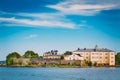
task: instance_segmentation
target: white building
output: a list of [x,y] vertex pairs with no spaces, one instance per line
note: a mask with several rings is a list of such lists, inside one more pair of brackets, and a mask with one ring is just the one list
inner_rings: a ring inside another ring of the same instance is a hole
[[78,54],[71,54],[73,55],[68,55],[64,56],[64,59],[67,60],[84,60],[82,56]]

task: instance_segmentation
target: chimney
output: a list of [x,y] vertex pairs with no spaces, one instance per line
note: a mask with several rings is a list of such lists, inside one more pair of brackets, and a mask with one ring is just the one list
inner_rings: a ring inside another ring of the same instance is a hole
[[80,48],[76,49],[79,50],[80,50]]
[[98,45],[96,45],[94,49],[94,51],[97,51],[98,49]]
[[83,49],[86,50],[86,48]]

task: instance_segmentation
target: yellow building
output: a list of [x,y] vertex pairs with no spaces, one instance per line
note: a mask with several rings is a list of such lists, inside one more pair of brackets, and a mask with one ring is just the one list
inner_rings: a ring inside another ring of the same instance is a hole
[[83,59],[89,61],[93,62],[91,63],[95,63],[95,62],[99,65],[107,65],[114,66],[115,64],[115,54],[117,54],[113,51],[105,48],[106,49],[99,49],[96,47],[93,49],[89,49],[83,48],[85,49],[79,49],[75,51],[73,51],[73,54],[79,54],[84,57],[83,58]]
[[61,55],[58,55],[58,51],[56,50],[52,50],[43,54],[43,59],[56,59],[54,60],[58,59],[61,59]]
[[48,56],[43,56],[43,59],[61,59],[61,55],[50,55]]

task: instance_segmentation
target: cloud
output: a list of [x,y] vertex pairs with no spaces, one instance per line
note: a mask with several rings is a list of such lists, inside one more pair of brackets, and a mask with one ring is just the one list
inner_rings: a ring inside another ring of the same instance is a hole
[[58,11],[50,13],[47,12],[43,13],[26,13],[22,12],[16,13],[12,13],[8,12],[0,11],[0,16],[4,16],[2,17],[0,17],[0,23],[1,25],[10,26],[18,26],[35,27],[44,27],[55,28],[53,27],[60,28],[67,28],[74,29],[80,27],[78,28],[82,27],[87,26],[87,22],[84,20],[79,20],[80,23],[77,23],[67,16],[69,15],[86,16],[92,16],[97,14],[104,10],[108,10],[116,8],[119,8],[118,2],[115,0],[114,1],[108,0],[100,0],[102,1],[98,0],[65,0],[62,2],[58,2],[60,3],[49,5],[51,4],[46,5],[45,7],[51,8],[57,10],[58,10]]
[[[38,19],[40,20],[36,19],[35,20],[27,19],[18,19],[14,17],[8,18],[0,17],[0,21],[2,22],[6,22],[10,23],[6,25],[8,26],[12,26],[11,25],[14,26],[12,25],[17,26],[15,25],[19,26],[23,26],[34,27],[42,27],[40,26],[45,27],[55,27],[68,28],[74,28],[76,25],[73,23],[68,23],[60,21],[50,20],[42,20]],[[9,24],[10,24],[10,25],[9,25]]]
[[61,20],[66,17],[62,14],[60,13],[16,13],[15,15],[19,16],[30,17],[37,19],[48,20],[52,20],[50,19],[55,20],[53,19],[59,20]]
[[36,34],[30,34],[32,35],[27,35],[29,36],[25,37],[25,39],[29,39],[38,37],[38,35]]
[[105,3],[103,0],[104,3],[102,3],[99,1],[100,2],[95,1],[95,4],[94,2],[93,4],[94,0],[90,2],[90,0],[88,3],[88,0],[84,1],[86,0],[82,1],[84,0],[66,0],[66,1],[59,3],[55,5],[49,5],[45,6],[47,7],[58,10],[60,12],[66,15],[80,15],[89,16],[94,15],[98,13],[100,13],[100,11],[104,10],[108,10],[116,8],[118,5],[118,4],[109,3]]

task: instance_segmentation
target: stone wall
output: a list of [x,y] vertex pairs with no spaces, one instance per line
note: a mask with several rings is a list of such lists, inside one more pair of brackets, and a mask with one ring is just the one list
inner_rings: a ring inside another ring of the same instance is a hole
[[69,65],[75,64],[82,65],[82,62],[84,61],[76,60],[59,60],[61,59],[55,60],[50,59],[46,60],[42,60],[37,58],[30,58],[32,59],[28,58],[17,58],[19,59],[14,59],[14,63],[16,64],[23,65],[30,65],[29,63],[31,63],[31,65],[38,65],[47,64],[57,64],[68,65],[71,64]]

